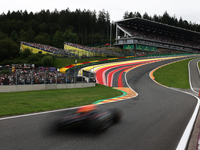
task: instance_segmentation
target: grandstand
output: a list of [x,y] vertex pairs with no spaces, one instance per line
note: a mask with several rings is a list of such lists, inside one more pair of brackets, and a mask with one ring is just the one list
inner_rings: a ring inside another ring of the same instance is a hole
[[74,54],[79,56],[80,57],[93,57],[95,56],[100,57],[115,56],[119,56],[120,54],[114,51],[106,50],[107,49],[93,47],[83,46],[79,44],[71,43],[64,42],[64,50],[71,53],[75,53]]
[[29,49],[33,52],[32,53],[50,54],[53,55],[57,57],[70,57],[75,54],[71,53],[70,53],[58,48],[47,45],[45,45],[38,43],[30,43],[23,41],[21,41],[20,47],[21,51],[25,49]]
[[22,41],[20,43],[20,50],[22,51],[26,49],[30,49],[32,52],[33,53],[49,54],[53,54],[49,51],[45,50],[44,46],[40,45],[42,44],[30,43]]
[[106,50],[107,49],[97,48],[84,46],[78,45],[80,44],[68,43],[64,42],[64,50],[62,49],[58,49],[58,48],[47,45],[42,44],[38,43],[31,43],[23,41],[21,41],[21,48],[20,46],[21,51],[25,49],[29,49],[34,53],[49,54],[53,55],[57,57],[71,57],[69,58],[76,57],[82,58],[95,57],[105,57],[109,56],[113,57],[120,56],[120,54],[114,51]]
[[116,41],[114,45],[122,49],[130,50],[130,54],[132,55],[143,54],[155,54],[178,53],[199,53],[200,51],[200,33],[198,32],[193,31],[164,24],[148,20],[139,18],[133,18],[129,19],[126,19],[114,22],[116,23]]
[[84,49],[83,50],[83,46],[77,44],[71,43],[66,43],[65,41],[64,46],[64,50],[68,52],[72,53],[79,56],[80,57],[93,57],[94,55],[94,53],[90,51],[88,51]]

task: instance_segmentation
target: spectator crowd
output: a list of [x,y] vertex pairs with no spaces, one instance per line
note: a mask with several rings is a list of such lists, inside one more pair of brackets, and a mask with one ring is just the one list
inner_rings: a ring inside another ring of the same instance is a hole
[[64,44],[74,47],[84,50],[89,52],[100,53],[109,55],[120,56],[120,54],[114,51],[109,50],[101,48],[91,47],[85,46],[79,45],[81,44],[69,43],[65,42]]
[[70,51],[65,51],[65,50],[54,47],[48,45],[44,45],[39,43],[30,43],[23,41],[21,41],[21,45],[22,44],[35,48],[39,49],[43,51],[45,51],[51,53],[56,56],[60,56],[61,54],[61,56],[70,57],[73,55],[73,56],[76,54],[72,53],[68,52]]
[[75,83],[74,77],[67,77],[67,75],[56,71],[53,72],[41,71],[39,69],[33,70],[26,70],[20,69],[13,72],[10,75],[6,75],[0,74],[0,85],[17,85],[34,84],[54,84],[71,83]]
[[[80,56],[76,54],[71,51],[66,51],[62,49],[58,49],[58,48],[47,45],[45,45],[38,43],[31,43],[23,41],[21,41],[21,45],[22,44],[35,48],[36,48],[40,50],[45,51],[51,53],[55,56],[59,56],[61,55],[67,57],[80,57]],[[119,56],[119,53],[101,48],[90,47],[84,46],[78,44],[70,43],[65,43],[67,42],[63,43],[66,44],[70,46],[74,46],[73,47],[81,49],[86,51],[86,53],[89,52],[99,53],[103,54]],[[89,57],[85,55],[85,56],[83,55],[82,57]]]

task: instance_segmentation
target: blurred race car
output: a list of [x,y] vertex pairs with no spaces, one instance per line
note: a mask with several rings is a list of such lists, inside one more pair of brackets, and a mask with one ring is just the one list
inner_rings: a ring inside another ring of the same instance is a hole
[[60,118],[61,119],[56,120],[55,125],[56,129],[59,131],[67,129],[76,129],[81,127],[85,129],[94,131],[95,132],[100,132],[106,129],[114,123],[115,123],[119,122],[122,116],[122,114],[121,110],[117,109],[113,109],[107,110],[99,109],[96,104],[93,104],[84,106],[78,108],[74,114]]

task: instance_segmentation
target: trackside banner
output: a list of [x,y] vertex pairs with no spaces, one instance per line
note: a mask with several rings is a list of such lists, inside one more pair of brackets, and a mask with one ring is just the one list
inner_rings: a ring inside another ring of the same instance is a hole
[[153,47],[149,46],[141,45],[136,44],[136,50],[140,50],[149,51],[155,51],[153,52],[157,51],[157,47]]
[[134,49],[134,45],[125,45],[124,44],[123,49]]

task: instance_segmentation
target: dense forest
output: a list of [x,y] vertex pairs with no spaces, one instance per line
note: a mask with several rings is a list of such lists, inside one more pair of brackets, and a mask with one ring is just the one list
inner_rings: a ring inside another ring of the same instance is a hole
[[6,14],[0,14],[0,31],[6,34],[15,41],[21,41],[34,42],[46,44],[50,44],[59,48],[63,48],[63,42],[70,42],[79,43],[85,45],[97,43],[101,43],[109,41],[110,33],[110,17],[109,13],[104,10],[98,12],[87,10],[82,11],[78,9],[75,11],[71,11],[68,9],[59,12],[55,9],[52,13],[48,10],[43,10],[38,13],[34,13],[25,11],[9,12]]
[[[12,60],[19,56],[19,51],[20,41],[23,41],[50,45],[59,48],[63,48],[63,43],[68,42],[77,43],[83,45],[93,45],[102,43],[106,43],[110,41],[110,28],[111,24],[109,12],[104,10],[98,12],[94,11],[86,10],[82,10],[78,9],[74,11],[70,11],[69,7],[66,10],[58,11],[56,9],[50,13],[50,10],[42,10],[36,13],[24,11],[16,11],[4,13],[0,14],[0,62],[6,59]],[[123,17],[124,19],[137,17],[152,20],[158,22],[192,30],[200,32],[200,25],[184,20],[181,18],[172,17],[166,12],[161,16],[154,15],[154,17],[150,16],[146,13],[142,15],[138,12],[125,12]],[[116,24],[112,23],[112,42],[114,42],[115,36],[115,25]]]

